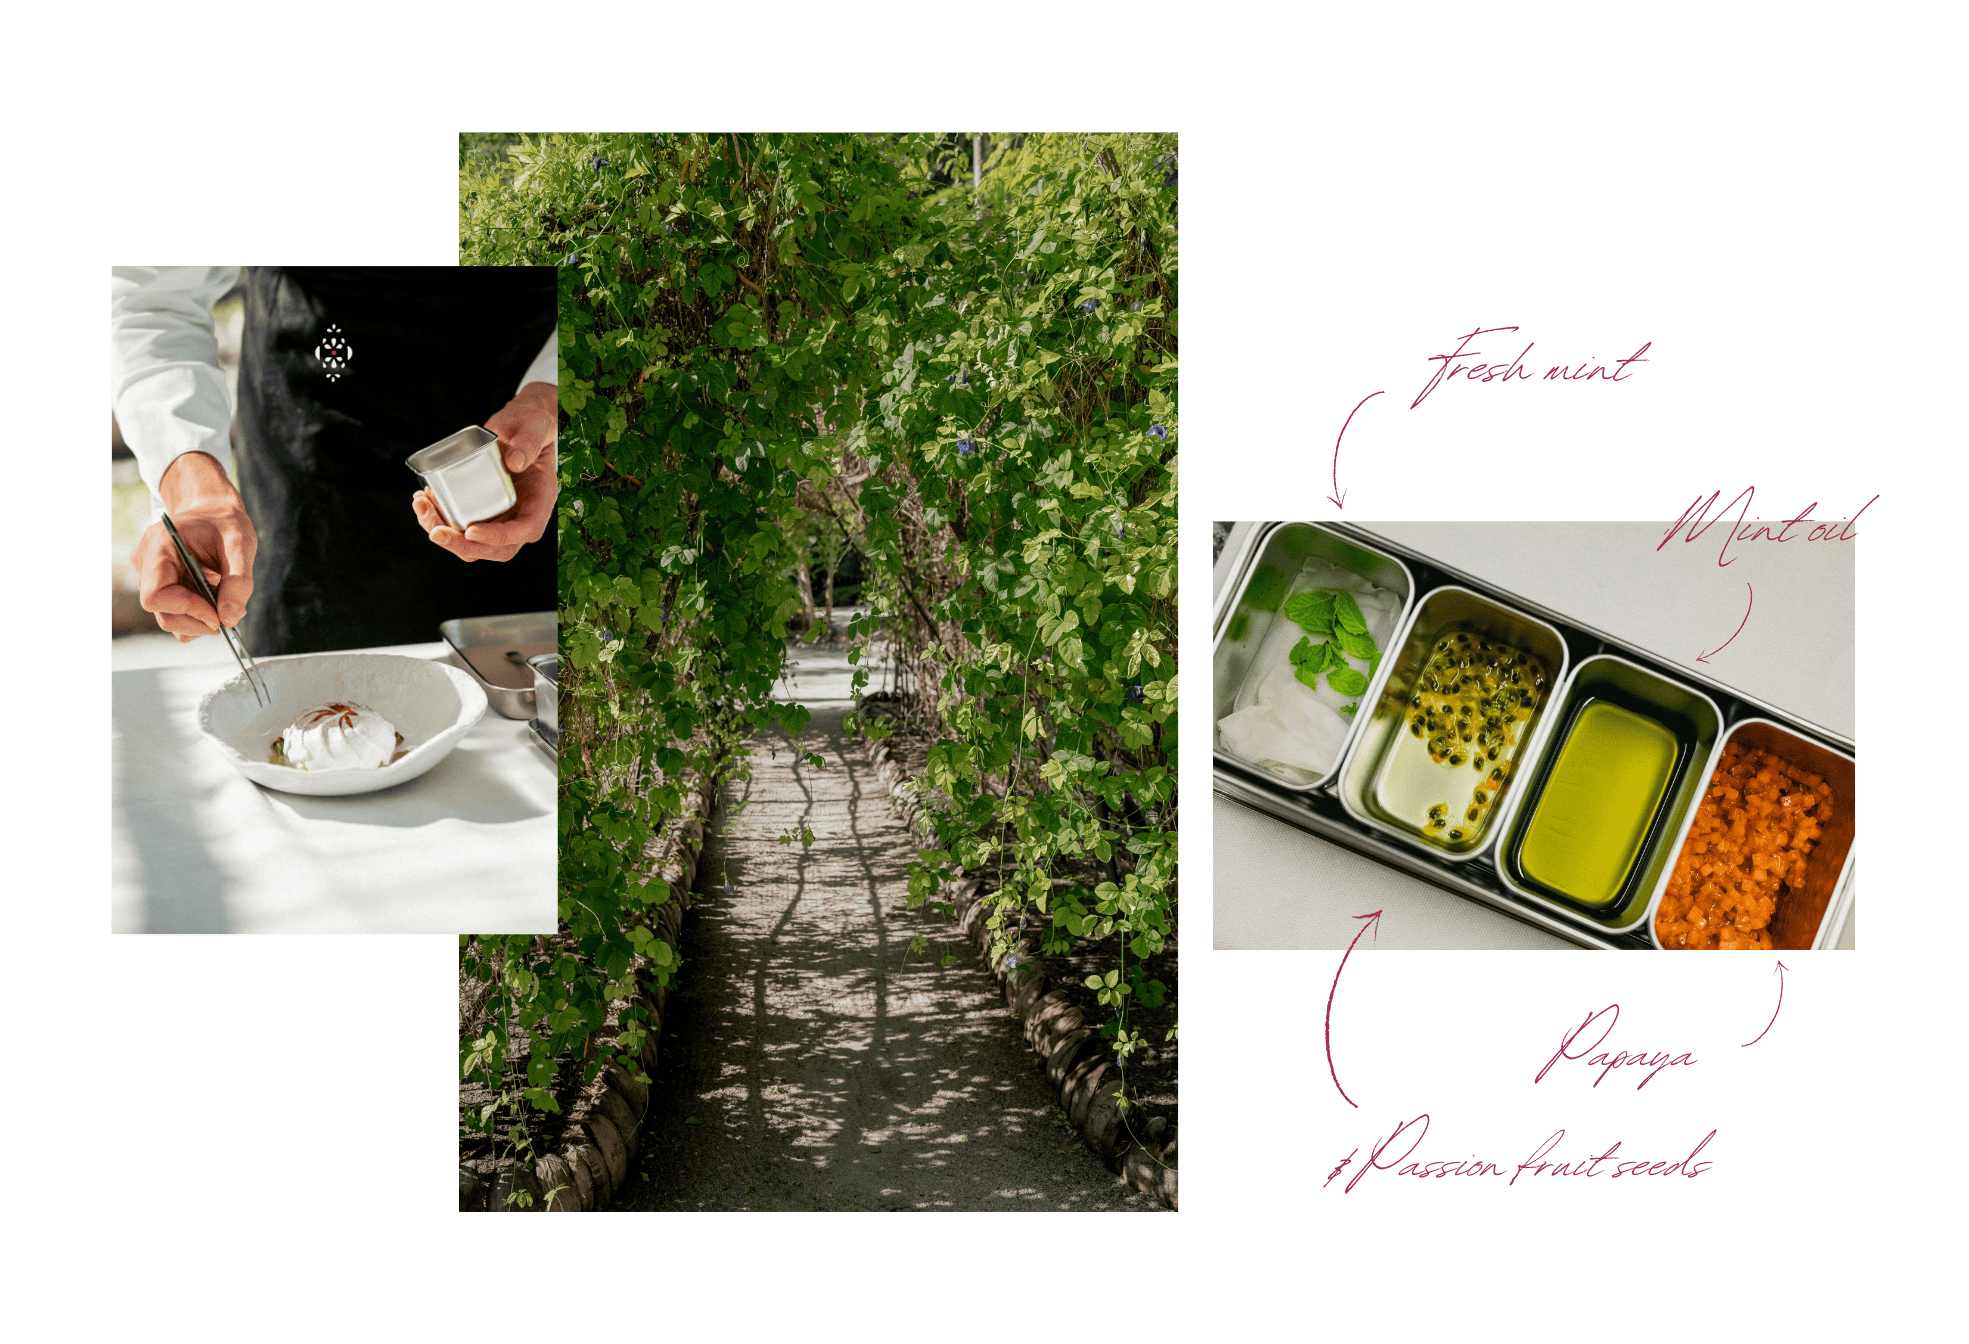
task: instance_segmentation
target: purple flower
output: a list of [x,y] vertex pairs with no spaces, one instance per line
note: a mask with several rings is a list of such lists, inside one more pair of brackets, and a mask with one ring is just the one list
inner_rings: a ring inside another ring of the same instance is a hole
[[1004,963],[1005,968],[1008,972],[1015,969],[1022,963],[1022,959],[1015,953],[1007,956]]
[[956,446],[959,457],[967,457],[973,454],[975,450],[975,443],[969,439],[962,439],[957,442]]
[[1078,305],[1080,311],[1084,313],[1092,313],[1099,305],[1099,300],[1095,298],[1090,298]]
[[1147,432],[1149,436],[1160,440],[1166,440],[1167,435],[1167,431],[1165,427],[1159,424],[1153,424]]

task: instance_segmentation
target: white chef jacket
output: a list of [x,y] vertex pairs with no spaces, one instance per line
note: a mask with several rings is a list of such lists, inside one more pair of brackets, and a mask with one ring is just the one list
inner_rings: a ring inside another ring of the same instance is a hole
[[[171,463],[184,451],[208,452],[232,475],[233,459],[229,437],[234,408],[219,361],[211,306],[238,282],[239,267],[113,267],[111,281],[111,349],[112,405],[124,438],[152,495],[152,523],[166,512],[157,486]],[[535,381],[558,387],[558,333],[556,327],[525,372],[515,390]]]

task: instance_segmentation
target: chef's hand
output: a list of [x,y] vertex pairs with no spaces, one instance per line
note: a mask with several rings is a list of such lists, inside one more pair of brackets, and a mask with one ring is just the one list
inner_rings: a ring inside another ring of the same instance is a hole
[[556,445],[558,398],[557,388],[541,381],[526,384],[504,408],[485,422],[485,428],[497,434],[507,468],[513,479],[517,497],[516,506],[496,518],[471,524],[462,533],[447,521],[427,490],[419,490],[412,497],[417,520],[432,541],[466,560],[510,560],[524,545],[539,540],[553,523],[558,489]]
[[187,643],[200,636],[219,633],[221,619],[227,627],[238,625],[253,589],[252,568],[258,537],[243,503],[219,462],[203,452],[186,452],[172,461],[159,484],[159,493],[188,550],[198,560],[218,598],[218,612],[198,594],[184,570],[174,543],[161,521],[149,525],[132,553],[142,607],[155,615],[160,627]]

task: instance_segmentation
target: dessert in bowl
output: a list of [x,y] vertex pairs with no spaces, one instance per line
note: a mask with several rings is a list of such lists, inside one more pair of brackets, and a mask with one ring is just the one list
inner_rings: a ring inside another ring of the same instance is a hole
[[260,704],[242,674],[210,692],[199,702],[199,729],[247,779],[278,791],[319,796],[363,794],[407,782],[435,767],[482,717],[487,708],[487,697],[467,673],[443,663],[390,654],[319,654],[259,661],[257,665],[272,704]]

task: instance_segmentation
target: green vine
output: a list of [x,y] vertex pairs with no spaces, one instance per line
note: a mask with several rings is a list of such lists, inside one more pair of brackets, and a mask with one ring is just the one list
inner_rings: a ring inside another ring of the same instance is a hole
[[[1051,938],[1115,939],[1116,977],[1101,980],[1119,1058],[1139,1044],[1126,1030],[1127,958],[1154,955],[1175,926],[1176,298],[1173,136],[1047,136],[998,141],[980,191],[938,175],[943,146],[931,136],[638,134],[522,137],[500,156],[481,144],[460,148],[460,256],[463,264],[561,266],[560,613],[561,629],[560,936],[463,939],[460,974],[491,987],[486,1027],[461,1043],[461,1071],[501,1096],[476,1123],[492,1132],[500,1114],[554,1109],[555,1060],[574,1058],[587,1082],[613,1061],[635,1074],[646,1025],[636,989],[668,983],[682,963],[654,922],[674,893],[646,857],[683,815],[692,781],[747,771],[738,743],[756,732],[800,733],[807,711],[771,699],[801,597],[793,576],[818,543],[833,564],[853,545],[878,614],[853,627],[855,661],[883,639],[910,712],[932,728],[930,813],[940,839],[910,869],[911,901],[931,896],[954,865],[1005,870],[991,920],[1004,948],[1029,918]],[[1096,862],[1107,880],[1053,887],[1054,867]],[[506,1085],[518,1032],[526,1038],[524,1078]]]

